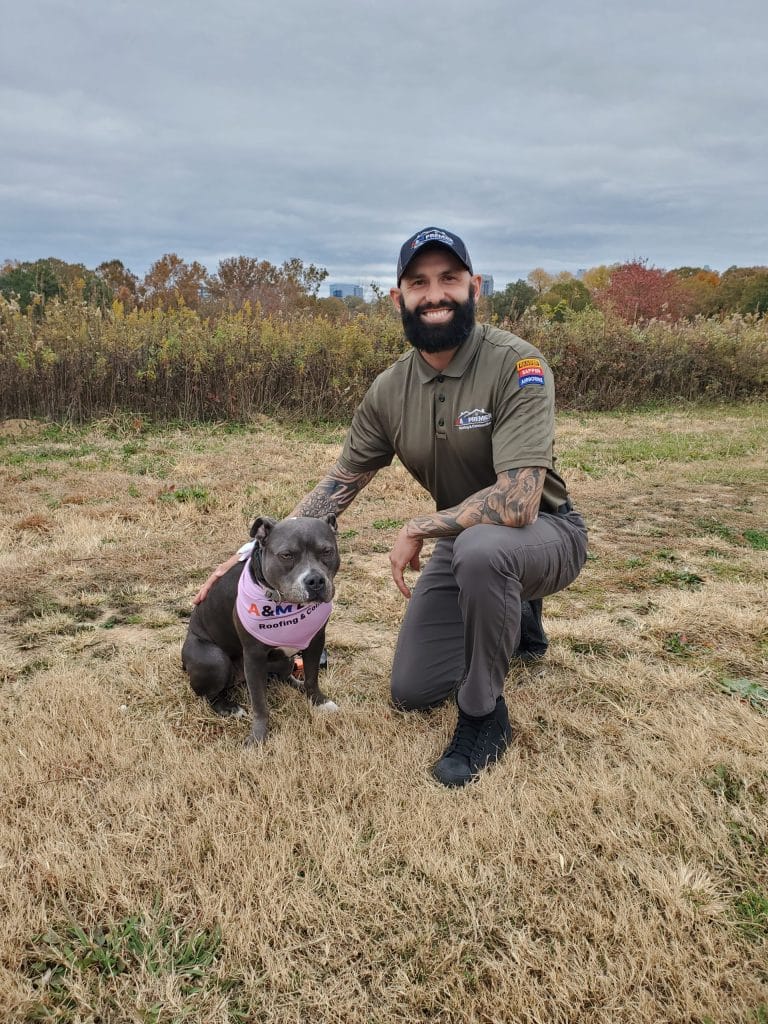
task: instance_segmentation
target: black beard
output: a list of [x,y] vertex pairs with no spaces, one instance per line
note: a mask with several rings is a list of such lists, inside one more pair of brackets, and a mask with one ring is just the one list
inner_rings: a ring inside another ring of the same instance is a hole
[[[405,336],[416,349],[429,353],[437,353],[459,348],[469,337],[475,324],[475,294],[470,290],[469,296],[466,302],[447,301],[437,304],[422,304],[413,312],[409,311],[401,301],[401,317]],[[427,309],[451,308],[455,315],[447,323],[436,325],[426,324],[421,318],[420,314]]]

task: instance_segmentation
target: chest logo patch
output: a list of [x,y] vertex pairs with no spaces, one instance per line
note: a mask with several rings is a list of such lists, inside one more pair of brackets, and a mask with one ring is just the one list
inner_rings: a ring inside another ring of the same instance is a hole
[[483,409],[473,409],[475,410],[461,412],[456,419],[454,425],[460,430],[472,429],[490,426],[493,418],[491,413],[487,412]]
[[519,360],[516,364],[516,368],[518,376],[518,387],[520,388],[531,385],[537,385],[544,386],[544,371],[541,360],[533,358]]

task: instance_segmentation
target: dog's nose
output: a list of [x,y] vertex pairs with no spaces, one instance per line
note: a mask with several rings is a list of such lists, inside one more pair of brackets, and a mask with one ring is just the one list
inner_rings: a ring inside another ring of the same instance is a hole
[[304,584],[309,596],[317,597],[324,593],[326,582],[322,574],[316,572],[308,574],[305,578]]

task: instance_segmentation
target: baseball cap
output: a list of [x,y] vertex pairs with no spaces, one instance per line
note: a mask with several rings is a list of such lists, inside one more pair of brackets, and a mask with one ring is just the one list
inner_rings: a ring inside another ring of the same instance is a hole
[[398,286],[403,275],[408,265],[422,247],[426,245],[439,245],[451,251],[467,269],[472,275],[473,271],[471,261],[464,242],[456,235],[449,231],[435,227],[428,227],[417,232],[404,243],[400,250],[397,267],[397,282]]

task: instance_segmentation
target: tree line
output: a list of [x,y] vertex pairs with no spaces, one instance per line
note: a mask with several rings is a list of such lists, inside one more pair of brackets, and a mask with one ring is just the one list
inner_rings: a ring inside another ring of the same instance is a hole
[[117,300],[125,313],[137,308],[169,310],[184,307],[209,314],[258,304],[267,316],[309,308],[318,301],[316,294],[329,272],[311,263],[307,265],[299,258],[292,258],[277,266],[268,261],[246,256],[236,256],[220,261],[216,272],[212,274],[198,261],[187,262],[175,253],[168,253],[154,262],[143,278],[139,278],[118,259],[103,262],[94,269],[52,258],[42,259],[32,262],[8,262],[0,270],[0,293],[8,300],[17,302],[22,310],[41,308],[52,299],[80,299],[90,304],[109,306]]
[[[23,310],[43,314],[47,302],[56,299],[72,299],[107,308],[118,302],[123,311],[188,308],[207,316],[258,306],[268,316],[312,311],[336,319],[373,308],[381,309],[384,293],[373,285],[373,303],[354,297],[343,299],[319,296],[319,290],[329,271],[295,257],[278,265],[246,255],[222,259],[213,274],[197,261],[187,262],[173,252],[156,259],[142,279],[117,259],[103,262],[94,269],[52,258],[28,262],[6,262],[0,269],[0,294]],[[720,317],[733,314],[768,315],[768,266],[731,267],[721,274],[706,267],[680,267],[669,271],[649,265],[648,260],[636,259],[622,263],[596,266],[576,276],[566,271],[554,276],[540,267],[482,300],[481,315],[501,321],[516,321],[529,311],[557,323],[592,307],[611,313],[632,324],[661,319],[672,322],[699,317]]]
[[554,276],[541,268],[534,269],[525,280],[519,279],[491,297],[491,310],[501,320],[518,320],[529,308],[553,321],[566,320],[569,311],[580,312],[591,307],[616,314],[629,324],[660,319],[676,322],[682,319],[740,314],[765,315],[768,311],[768,267],[731,267],[721,274],[706,267],[681,267],[669,271],[649,265],[647,260],[635,259],[624,263],[594,267],[576,277],[567,271]]

